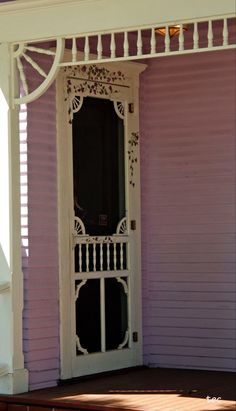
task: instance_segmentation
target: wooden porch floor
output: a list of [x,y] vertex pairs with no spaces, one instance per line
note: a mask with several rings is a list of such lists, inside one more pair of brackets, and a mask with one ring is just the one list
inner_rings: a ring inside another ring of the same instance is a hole
[[[234,373],[167,369],[144,369],[125,370],[117,374],[112,374],[79,381],[54,388],[39,390],[15,396],[0,396],[0,411],[48,411],[53,409],[53,411],[71,410],[75,409],[80,410],[123,411],[223,411],[236,410],[235,392],[236,388],[236,377]],[[212,397],[219,398],[218,400],[211,400]]]

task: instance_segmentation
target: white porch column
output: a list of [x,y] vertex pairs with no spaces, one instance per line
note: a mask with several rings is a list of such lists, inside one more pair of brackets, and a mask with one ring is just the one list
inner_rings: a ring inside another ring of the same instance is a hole
[[24,362],[22,344],[22,320],[23,298],[23,276],[21,266],[20,210],[20,173],[19,150],[19,108],[11,108],[11,72],[12,72],[9,48],[8,43],[0,44],[0,393],[5,394],[13,394],[28,391],[28,373],[24,366]]

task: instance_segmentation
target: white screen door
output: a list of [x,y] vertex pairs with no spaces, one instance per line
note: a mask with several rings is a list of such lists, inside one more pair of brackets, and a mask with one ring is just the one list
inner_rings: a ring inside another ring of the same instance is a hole
[[[62,313],[62,320],[70,322],[64,326],[64,330],[70,331],[69,335],[62,331],[62,345],[69,344],[65,351],[66,372],[62,374],[62,378],[74,377],[134,366],[141,363],[141,354],[140,307],[137,310],[137,301],[140,306],[140,269],[138,263],[140,250],[139,243],[139,230],[137,230],[139,207],[137,202],[138,180],[138,133],[132,130],[135,120],[125,91],[123,100],[99,97],[90,92],[85,94],[76,93],[76,87],[71,105],[73,113],[67,131],[68,139],[64,166],[68,171],[63,179],[65,186],[62,195],[67,210],[61,211],[64,216],[63,233],[70,237],[67,256],[68,262],[63,261],[63,267],[67,266],[68,283],[65,288],[68,292],[64,294],[65,311],[71,314]],[[61,284],[65,284],[66,279],[64,274]]]

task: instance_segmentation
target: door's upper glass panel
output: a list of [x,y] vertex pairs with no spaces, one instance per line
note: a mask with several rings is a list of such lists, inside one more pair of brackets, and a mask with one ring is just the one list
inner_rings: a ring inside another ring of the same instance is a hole
[[83,105],[79,112],[74,114],[73,125],[73,166],[74,188],[74,205],[75,215],[81,218],[85,226],[87,234],[94,235],[110,235],[116,233],[116,228],[119,222],[125,215],[125,195],[124,130],[123,120],[120,119],[115,112],[113,102],[109,100],[88,97],[84,99]]

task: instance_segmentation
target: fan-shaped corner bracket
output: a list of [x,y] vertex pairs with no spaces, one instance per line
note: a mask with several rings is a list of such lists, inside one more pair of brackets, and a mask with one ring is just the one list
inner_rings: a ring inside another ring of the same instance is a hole
[[116,101],[113,101],[115,111],[117,115],[120,119],[124,120],[125,116],[125,106],[123,101],[119,101],[115,100]]
[[70,117],[70,121],[71,123],[73,119],[73,115],[78,112],[79,112],[83,104],[83,96],[79,95],[72,95],[70,98],[70,108],[69,113]]
[[120,221],[117,226],[116,233],[118,235],[127,235],[127,218],[125,217],[123,217]]
[[78,236],[81,235],[85,235],[86,233],[85,226],[83,222],[79,217],[75,216],[74,219],[74,235]]
[[[19,44],[17,49],[13,53],[12,58],[16,61],[15,70],[18,70],[20,79],[25,93],[25,95],[19,97],[13,98],[13,105],[27,104],[35,100],[45,93],[47,89],[51,86],[59,70],[61,61],[62,61],[64,54],[65,40],[59,37],[56,41],[56,52],[45,49],[42,49],[24,44]],[[21,60],[22,55],[39,74],[45,78],[42,82],[36,89],[31,92],[28,92],[27,82],[26,78]],[[35,63],[31,57],[27,56],[26,52],[27,50],[32,51],[43,54],[49,54],[54,56],[54,60],[51,68],[46,75],[43,70],[37,63]]]

